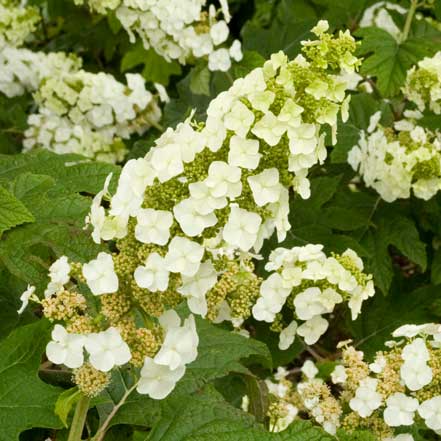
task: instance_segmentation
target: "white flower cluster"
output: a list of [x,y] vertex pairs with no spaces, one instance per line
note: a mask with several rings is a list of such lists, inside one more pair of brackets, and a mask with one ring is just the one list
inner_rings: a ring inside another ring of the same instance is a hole
[[95,74],[80,70],[61,75],[45,77],[34,96],[39,109],[38,113],[31,114],[28,119],[29,127],[25,133],[24,149],[27,150],[40,146],[59,153],[78,153],[88,157],[111,162],[122,161],[126,149],[121,139],[127,139],[134,133],[141,134],[160,119],[161,113],[154,96],[145,89],[145,81],[140,74],[126,74],[127,85],[119,82],[111,75],[102,72]]
[[[215,268],[215,261],[223,256],[236,260],[260,250],[264,240],[277,231],[279,241],[284,239],[289,228],[289,191],[291,187],[304,198],[309,197],[309,183],[307,176],[309,168],[325,159],[326,151],[322,126],[327,123],[335,132],[338,112],[346,109],[345,84],[338,76],[327,73],[328,67],[354,69],[358,60],[350,57],[355,44],[350,34],[341,34],[336,40],[324,33],[325,23],[314,31],[322,38],[316,42],[305,42],[306,52],[312,54],[309,61],[301,55],[290,63],[283,53],[276,54],[260,68],[256,68],[244,78],[236,80],[230,89],[222,93],[209,104],[206,123],[197,124],[189,119],[164,133],[145,157],[128,161],[121,173],[116,193],[110,197],[106,188],[95,198],[88,221],[92,224],[94,241],[118,239],[133,235],[136,243],[148,245],[152,251],[133,274],[138,286],[153,292],[166,291],[170,274],[180,275],[182,284],[176,290],[186,298],[193,313],[205,315],[207,310],[206,293],[216,284],[218,273]],[[110,208],[107,213],[101,203],[104,196],[110,198]],[[333,48],[340,49],[340,58],[327,60],[325,55],[336,57]]]
[[0,49],[0,71],[3,73],[0,77],[0,91],[8,97],[13,97],[21,95],[27,92],[35,92],[43,80],[52,77],[57,78],[65,74],[77,71],[81,68],[81,59],[72,54],[68,55],[62,52],[50,53],[36,52],[23,48],[17,48],[10,46],[6,46]]
[[[134,133],[142,134],[150,127],[157,124],[162,114],[155,98],[145,87],[145,82],[140,74],[126,74],[127,85],[119,82],[110,74],[102,73],[94,74],[81,70],[82,61],[73,54],[34,52],[24,48],[17,48],[12,45],[23,43],[16,38],[13,42],[10,37],[5,44],[0,43],[0,92],[11,98],[27,92],[33,93],[39,112],[29,115],[28,122],[29,128],[25,131],[24,151],[37,147],[42,147],[58,153],[78,153],[90,158],[110,162],[117,162],[122,160],[126,151],[122,139],[127,139]],[[17,17],[18,23],[27,23],[26,7],[16,8],[26,15]],[[22,28],[5,14],[5,19],[17,32]],[[2,3],[0,3],[0,40],[4,30],[2,26]],[[33,30],[29,24],[29,33]]]
[[[179,60],[180,63],[185,64],[195,58],[208,57],[208,66],[211,71],[227,71],[231,66],[231,60],[240,61],[242,58],[241,43],[236,39],[229,48],[225,46],[229,35],[228,23],[230,18],[227,1],[222,1],[222,11],[224,19],[218,19],[219,12],[212,4],[207,11],[203,9],[206,5],[207,0],[109,0],[105,1],[87,0],[90,7],[100,13],[105,14],[110,10],[115,11],[115,15],[129,35],[131,42],[135,42],[137,34],[140,37],[146,49],[153,48],[156,52],[167,60]],[[74,0],[78,4],[84,4],[85,0]]]
[[[154,358],[146,357],[140,373],[140,378],[137,385],[137,391],[141,394],[148,394],[151,398],[159,400],[164,398],[171,393],[177,383],[185,373],[186,365],[195,360],[197,356],[198,338],[194,318],[191,314],[181,327],[181,320],[175,311],[169,310],[158,319],[165,332],[164,342],[159,351]],[[117,328],[111,327],[99,332],[85,334],[69,333],[61,324],[56,324],[51,335],[52,340],[47,344],[46,353],[49,360],[55,364],[62,364],[69,368],[80,368],[87,360],[97,371],[108,372],[116,367],[123,366],[131,360],[131,353],[128,345],[122,338]]]
[[[170,310],[162,314],[158,321],[162,329],[163,339],[161,346],[154,357],[145,356],[137,387],[137,391],[142,394],[147,394],[154,399],[163,399],[173,390],[177,381],[184,375],[187,365],[196,359],[199,340],[194,318],[191,314],[181,325],[181,320],[174,310]],[[56,324],[52,332],[52,340],[47,344],[46,353],[49,360],[56,364],[62,364],[69,368],[78,369],[87,362],[97,370],[103,372],[109,372],[115,367],[122,366],[129,362],[132,356],[129,346],[122,338],[120,330],[114,326],[108,326],[98,332],[79,333],[75,332],[68,332],[62,324]],[[114,263],[111,255],[101,251],[97,258],[82,266],[82,274],[92,294],[98,296],[117,292],[119,287],[119,281],[115,272]],[[62,256],[50,266],[49,276],[50,280],[44,294],[46,299],[54,300],[65,293],[65,286],[70,283],[71,267],[66,256]],[[38,303],[38,298],[34,295],[35,287],[28,287],[21,297],[23,304],[18,313],[22,313],[30,299]],[[63,310],[70,305],[64,302]]]
[[137,387],[137,391],[142,394],[147,394],[154,399],[163,399],[173,390],[176,384],[183,376],[186,369],[186,365],[194,361],[197,357],[197,351],[199,340],[193,315],[190,315],[181,326],[181,320],[175,311],[169,310],[162,315],[158,320],[165,331],[165,335],[163,343],[159,351],[154,358],[146,357],[141,372],[141,377]]
[[[423,419],[427,427],[441,435],[441,395],[430,396],[431,392],[430,383],[440,381],[437,377],[440,372],[438,367],[439,357],[439,348],[441,348],[441,325],[431,323],[423,325],[405,325],[396,330],[392,335],[396,338],[402,338],[399,342],[394,341],[389,344],[396,348],[400,347],[400,361],[399,374],[401,381],[400,385],[404,386],[404,390],[385,396],[377,391],[380,380],[370,376],[362,381],[356,391],[356,396],[349,401],[350,408],[363,417],[369,417],[376,410],[382,408],[384,422],[390,427],[411,426],[415,421],[416,412]],[[370,366],[373,375],[381,376],[387,368],[387,362],[382,354]],[[426,387],[425,399],[419,399],[418,391],[422,391]],[[431,360],[436,363],[431,366],[436,366],[435,371],[437,376],[434,375],[434,370],[430,365]],[[387,378],[383,377],[383,381],[387,381]]]
[[304,381],[297,384],[297,390],[300,400],[299,407],[304,409],[317,423],[321,425],[326,432],[335,435],[338,427],[340,426],[340,420],[341,412],[337,403],[328,390],[322,378],[317,377],[319,371],[312,360],[306,360],[301,369],[303,375]]
[[423,111],[427,108],[437,114],[441,114],[441,52],[437,52],[433,57],[427,57],[417,63],[418,64],[408,71],[405,85],[403,91],[407,98],[415,103],[420,111]]
[[[416,424],[417,414],[423,420],[427,428],[441,435],[441,396],[439,392],[440,370],[441,325],[430,323],[422,325],[405,325],[394,331],[393,336],[398,339],[386,344],[391,347],[391,351],[377,353],[375,361],[369,365],[363,361],[363,353],[347,346],[343,353],[343,364],[337,364],[331,375],[332,382],[339,386],[339,392],[333,392],[338,397],[331,397],[329,388],[322,378],[313,378],[314,371],[309,369],[312,375],[304,374],[308,378],[303,383],[299,383],[297,388],[301,402],[311,416],[329,432],[334,433],[339,426],[348,430],[348,421],[350,430],[373,430],[382,441],[402,440],[414,440],[410,434],[403,434],[402,430]],[[330,404],[332,399],[335,403],[329,407],[330,412],[323,413],[323,409]],[[332,417],[333,421],[332,425],[324,423]],[[357,415],[356,419],[351,414]]]
[[367,8],[366,8],[359,23],[360,28],[374,26],[384,30],[393,36],[398,41],[400,40],[402,33],[392,17],[390,11],[403,15],[407,12],[405,8],[397,4],[385,1],[380,1]]
[[[284,430],[298,417],[299,413],[304,414],[308,414],[328,432],[334,435],[340,424],[340,412],[335,400],[329,393],[329,391],[322,379],[317,377],[319,371],[312,360],[306,360],[300,369],[296,368],[294,370],[299,370],[304,381],[300,381],[295,389],[294,383],[287,378],[293,373],[281,366],[277,368],[277,372],[270,378],[265,380],[269,393],[270,405],[267,412],[267,416],[269,420],[270,431],[275,432],[279,432]],[[248,411],[246,404],[249,397],[245,396],[243,403],[243,410]]]
[[[280,333],[279,349],[286,350],[294,341],[296,334],[302,336],[308,345],[314,344],[326,332],[329,322],[322,315],[332,313],[336,305],[347,302],[352,314],[352,320],[356,319],[361,309],[362,302],[375,294],[372,276],[363,273],[363,262],[352,249],[348,249],[342,254],[329,257],[322,251],[323,246],[310,244],[302,247],[295,247],[291,249],[277,248],[270,255],[265,269],[273,273],[261,284],[260,295],[252,310],[254,318],[260,321],[273,322],[281,313],[282,309],[286,305],[287,312],[293,310],[294,314],[293,320]],[[300,319],[303,323],[298,325]]]
[[104,372],[108,372],[116,366],[121,366],[127,363],[131,357],[130,351],[128,346],[123,340],[117,329],[113,327],[109,327],[105,331],[83,335],[75,333],[68,333],[62,325],[56,324],[51,334],[52,339],[47,345],[46,350],[46,354],[49,360],[56,364],[62,364],[70,368],[78,368],[82,366],[85,360],[84,353],[85,348],[89,356],[89,361],[95,369]]
[[408,111],[404,112],[405,118],[395,123],[394,129],[375,126],[379,119],[379,114],[374,114],[368,133],[362,132],[358,144],[352,148],[348,155],[348,161],[352,168],[361,175],[366,185],[375,189],[385,201],[392,202],[399,198],[409,198],[412,190],[416,197],[427,200],[434,196],[441,188],[441,136],[439,132],[432,132],[417,125],[417,119],[422,115],[417,111]]
[[0,0],[0,51],[5,45],[16,46],[20,46],[31,33],[35,31],[37,25],[40,20],[38,9],[34,6],[26,6],[22,4],[17,0]]
[[[281,432],[287,428],[295,419],[298,415],[299,409],[287,400],[288,398],[290,390],[289,383],[285,380],[287,372],[283,367],[279,367],[274,377],[275,382],[271,379],[266,379],[265,382],[269,393],[276,397],[278,404],[277,412],[272,416],[270,411],[270,426],[269,428],[271,432]],[[243,410],[248,411],[248,408]]]

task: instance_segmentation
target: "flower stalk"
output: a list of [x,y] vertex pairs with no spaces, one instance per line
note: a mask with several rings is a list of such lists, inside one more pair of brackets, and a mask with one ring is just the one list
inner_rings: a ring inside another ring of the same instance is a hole
[[[92,441],[103,441],[103,440],[111,421],[116,414],[120,408],[126,401],[130,394],[134,391],[138,384],[137,381],[131,388],[127,389],[125,393],[121,399],[114,407],[106,419],[93,438]],[[67,440],[70,441],[72,440]]]
[[84,427],[90,402],[90,398],[84,395],[83,394],[77,403],[68,438],[68,441],[81,441]]

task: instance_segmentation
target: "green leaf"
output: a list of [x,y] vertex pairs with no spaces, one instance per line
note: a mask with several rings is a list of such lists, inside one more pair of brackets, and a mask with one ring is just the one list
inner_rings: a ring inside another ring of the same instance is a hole
[[404,281],[403,286],[399,285],[393,286],[388,296],[376,295],[363,306],[362,312],[359,317],[355,322],[347,320],[347,329],[351,331],[357,347],[364,351],[368,357],[372,357],[376,351],[384,349],[384,342],[391,339],[391,333],[400,326],[404,324],[418,324],[430,322],[438,322],[440,318],[434,305],[441,299],[440,290],[440,286],[423,286],[414,290],[406,291],[409,281]]
[[5,232],[0,243],[0,260],[13,275],[24,282],[36,285],[39,291],[47,284],[47,270],[53,256],[65,255],[77,261],[88,261],[104,248],[92,242],[89,232],[83,230],[85,217],[90,210],[91,198],[83,194],[95,194],[102,189],[106,177],[111,172],[116,176],[112,181],[112,187],[115,188],[120,168],[109,164],[90,162],[77,155],[58,155],[45,151],[37,151],[32,153],[13,156],[0,155],[0,184],[7,185],[9,190],[27,209],[33,216],[34,223],[16,227]]
[[84,192],[91,194],[95,194],[101,190],[105,180],[109,173],[113,173],[113,177],[110,188],[111,192],[115,189],[120,170],[120,167],[106,163],[94,162],[86,160],[81,156],[73,154],[60,155],[44,150],[35,150],[26,154],[14,155],[0,155],[0,184],[9,183],[18,176],[23,173],[30,173],[50,176],[55,179],[55,185],[51,191],[51,196],[62,193]]
[[[284,432],[274,433],[270,433],[262,430],[254,429],[249,429],[242,424],[237,422],[229,422],[228,425],[223,425],[216,422],[206,426],[193,436],[192,441],[210,441],[214,439],[220,439],[223,441],[333,441],[336,439],[325,432],[320,428],[314,425],[309,421],[295,420]],[[184,438],[185,441],[190,441],[188,438]]]
[[113,33],[113,34],[117,34],[122,27],[121,23],[116,16],[115,12],[113,11],[109,11],[107,14],[107,21],[109,26]]
[[375,284],[382,290],[384,294],[387,294],[394,274],[391,258],[389,252],[389,246],[393,245],[405,256],[420,267],[422,271],[426,271],[427,263],[426,245],[420,239],[418,230],[412,220],[404,215],[397,212],[390,207],[378,210],[373,221],[376,225],[376,229],[368,232],[363,243],[370,252],[371,257],[368,261],[368,268],[374,275]]
[[257,425],[250,415],[235,408],[222,399],[221,395],[209,388],[205,388],[202,392],[194,396],[187,402],[181,399],[169,400],[160,421],[153,429],[150,434],[149,441],[210,441],[214,440],[231,441],[330,441],[335,439],[321,429],[313,426],[310,422],[297,420],[284,431],[279,433],[269,433],[261,426]]
[[[231,372],[237,372],[248,374],[249,372],[242,362],[252,356],[254,361],[258,360],[261,364],[271,367],[271,355],[264,344],[253,339],[249,339],[221,328],[202,319],[196,319],[198,334],[200,339],[198,349],[198,358],[188,366],[185,375],[178,383],[170,398],[177,397],[184,402],[193,394],[203,388],[206,384]],[[112,421],[112,425],[119,424],[130,424],[151,426],[157,415],[160,402],[150,399],[144,395],[133,393],[118,412]],[[104,402],[97,407],[107,412],[119,399],[125,388],[121,388],[111,396],[107,395]]]
[[248,411],[255,417],[258,422],[263,423],[266,417],[269,405],[269,395],[268,388],[264,380],[250,375],[244,375],[243,377],[245,381],[246,387],[246,393],[249,398],[249,407]]
[[18,441],[20,432],[35,427],[40,427],[57,429],[62,427],[61,421],[54,413],[54,407],[61,390],[45,383],[40,380],[37,373],[43,350],[49,338],[49,323],[43,319],[30,325],[21,327],[14,331],[4,340],[0,344],[0,349],[2,356],[0,360],[0,422],[1,428],[0,441]]
[[205,95],[210,96],[210,81],[211,73],[208,69],[207,64],[201,63],[193,68],[190,75],[190,89],[194,94]]
[[[234,423],[239,424],[242,430],[251,430],[256,424],[253,418],[248,414],[228,404],[224,399],[221,394],[210,387],[206,387],[204,390],[185,399],[179,396],[172,397],[164,400],[161,418],[155,425],[150,432],[149,441],[193,441],[196,439],[220,439],[224,440],[223,432],[228,432],[231,424]],[[209,438],[197,438],[198,435],[209,434]]]
[[0,236],[5,231],[18,225],[29,222],[33,222],[35,219],[23,203],[12,194],[4,188],[0,186]]
[[296,56],[300,49],[302,40],[306,40],[310,34],[310,29],[317,23],[317,16],[315,10],[304,0],[282,0],[278,6],[275,17],[268,29],[262,28],[261,24],[252,20],[246,23],[241,32],[243,41],[244,49],[259,52],[263,57],[268,58],[271,54],[283,50],[290,57]]
[[382,29],[374,27],[362,28],[357,31],[355,35],[363,38],[361,46],[359,50],[359,54],[365,56],[361,69],[362,74],[373,76],[377,78],[377,87],[380,93],[386,97],[391,97],[397,95],[404,84],[408,69],[414,64],[424,57],[433,55],[439,48],[441,33],[437,31],[426,23],[416,23],[413,29],[413,31],[405,41],[401,43],[397,42],[394,37]]
[[182,70],[180,64],[175,61],[169,62],[156,53],[153,49],[146,50],[143,46],[141,41],[139,41],[127,51],[125,53],[121,61],[121,73],[130,70],[139,65],[143,65],[142,74],[146,81],[157,82],[167,86],[172,75],[180,75]]
[[333,0],[312,0],[312,3],[318,8],[321,13],[321,18],[328,20],[332,27],[336,27],[353,28],[355,23],[359,21],[362,16],[364,11],[367,7],[375,2],[375,0],[340,0],[336,2]]
[[73,387],[62,392],[59,396],[55,404],[55,413],[60,419],[63,423],[66,428],[68,427],[68,417],[73,407],[79,400],[81,396],[81,393],[77,387]]
[[261,56],[258,52],[254,51],[245,51],[242,59],[240,62],[234,63],[231,69],[232,78],[236,79],[240,77],[244,77],[246,75],[252,70],[263,65],[265,61],[265,58]]
[[441,249],[439,249],[435,251],[432,263],[431,270],[431,282],[436,285],[441,283]]
[[285,245],[304,245],[308,243],[322,243],[328,251],[342,252],[350,248],[362,255],[367,254],[357,239],[348,234],[356,235],[357,231],[368,226],[370,212],[374,203],[370,195],[363,193],[354,193],[348,189],[347,178],[340,174],[336,175],[328,174],[329,175],[311,179],[311,198],[304,200],[296,197],[291,205],[290,221],[292,228],[288,233],[288,238]]
[[365,216],[361,213],[345,207],[341,207],[331,206],[332,207],[326,208],[321,212],[323,217],[322,222],[333,229],[345,231],[352,231],[362,227],[366,225],[368,221]]

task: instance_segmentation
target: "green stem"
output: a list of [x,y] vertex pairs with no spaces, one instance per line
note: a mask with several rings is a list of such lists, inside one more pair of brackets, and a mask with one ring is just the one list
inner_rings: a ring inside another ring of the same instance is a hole
[[153,127],[155,128],[159,131],[163,133],[164,131],[165,133],[165,128],[160,124],[159,123],[152,120],[151,120],[145,116],[144,115],[144,120]]
[[137,383],[135,383],[130,389],[126,390],[125,394],[124,395],[121,399],[114,407],[106,419],[101,427],[99,428],[92,441],[101,441],[103,440],[110,423],[112,419],[115,415],[119,409],[125,402],[130,394],[133,392],[137,385]]
[[411,4],[409,8],[405,23],[401,37],[400,41],[403,42],[407,39],[410,29],[414,15],[419,5],[418,0],[411,0]]
[[68,441],[81,441],[82,437],[82,434],[86,419],[88,410],[89,408],[90,398],[84,395],[82,395],[76,406],[75,411],[70,430],[69,434]]

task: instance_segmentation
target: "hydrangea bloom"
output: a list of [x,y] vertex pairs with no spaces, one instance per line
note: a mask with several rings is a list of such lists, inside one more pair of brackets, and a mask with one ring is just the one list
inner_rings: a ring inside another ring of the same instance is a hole
[[408,71],[405,85],[403,91],[407,98],[415,103],[420,111],[423,111],[427,108],[437,114],[441,114],[441,52],[437,52],[433,57],[427,57],[417,63],[418,64]]
[[382,396],[376,390],[378,382],[376,379],[370,378],[366,378],[361,382],[360,386],[356,389],[355,397],[350,400],[349,404],[352,410],[356,411],[361,417],[367,417],[371,415],[375,409],[381,406],[382,402]]
[[15,0],[0,0],[0,52],[3,46],[7,45],[16,46],[20,46],[31,33],[35,31],[36,26],[41,19],[37,7],[33,6],[20,4],[20,2]]
[[28,305],[29,304],[29,300],[34,296],[35,288],[36,290],[35,286],[28,285],[26,290],[22,293],[20,297],[20,301],[23,303],[17,311],[18,314],[22,314]]
[[394,427],[404,425],[411,425],[414,421],[414,415],[419,406],[418,400],[414,398],[409,397],[402,393],[397,392],[388,397],[386,401],[387,406],[384,412],[384,420],[390,427]]
[[78,368],[83,364],[84,360],[83,347],[84,349],[85,340],[84,336],[79,334],[69,333],[66,330],[62,325],[56,324],[51,334],[52,340],[46,345],[46,354],[49,360],[56,364],[63,364],[70,368]]
[[0,81],[0,91],[11,97],[32,91],[39,111],[28,116],[28,128],[25,132],[24,151],[37,147],[43,147],[58,153],[78,153],[90,158],[111,162],[121,161],[126,153],[123,141],[135,133],[142,134],[150,127],[156,125],[162,115],[155,97],[145,87],[143,77],[138,74],[126,74],[126,84],[119,82],[111,75],[102,72],[95,74],[81,70],[81,60],[73,54],[33,52],[27,49],[7,46],[0,49],[0,67],[2,74]]
[[90,355],[89,360],[93,367],[100,371],[107,372],[111,370],[115,366],[123,365],[129,361],[131,357],[129,346],[127,344],[122,338],[117,329],[113,327],[111,327],[101,332],[88,334],[85,343],[85,347]]
[[439,434],[441,431],[441,396],[438,395],[421,403],[418,412],[425,422],[428,427],[433,430]]
[[63,289],[65,284],[67,284],[70,278],[69,276],[71,269],[66,256],[63,256],[58,259],[50,266],[49,271],[49,275],[50,281],[46,289],[44,294],[46,298],[51,296],[57,293]]
[[[176,316],[175,323],[166,327],[166,333],[161,348],[154,358],[155,363],[168,366],[172,370],[190,363],[197,358],[198,336],[194,319],[192,315],[184,321],[184,325],[180,326],[180,320],[174,311],[169,311]],[[179,322],[178,326],[175,325]]]
[[[144,266],[150,253],[155,253],[165,259],[165,268],[171,275],[163,299],[172,291],[186,296],[191,310],[213,319],[219,314],[221,305],[229,306],[231,320],[242,321],[249,317],[256,298],[259,281],[252,271],[253,267],[251,260],[260,250],[264,241],[276,230],[279,241],[284,239],[289,228],[289,191],[299,189],[304,197],[309,197],[308,169],[326,158],[323,126],[328,124],[335,136],[338,112],[346,109],[345,82],[335,71],[354,71],[359,62],[352,54],[356,43],[348,33],[341,33],[335,39],[325,32],[326,22],[314,29],[318,40],[304,42],[303,55],[290,62],[283,53],[276,54],[261,68],[256,68],[244,78],[236,80],[230,89],[220,94],[208,105],[206,122],[196,123],[191,117],[173,129],[168,128],[144,158],[138,159],[140,173],[135,174],[133,161],[129,161],[122,171],[115,194],[110,197],[110,209],[104,212],[94,205],[95,218],[91,213],[89,219],[94,229],[94,241],[117,239],[117,248],[122,259],[128,245],[140,257],[133,269],[132,278],[136,268]],[[193,296],[186,287],[202,266],[210,269],[210,277],[204,278]],[[138,298],[151,298],[151,291],[137,269],[135,280],[140,282],[134,292]],[[232,295],[242,285],[243,297],[239,303],[228,293],[219,295],[222,286],[228,286]],[[327,84],[320,95],[312,85],[319,80]],[[107,223],[115,225],[113,238],[103,226]],[[327,311],[335,299],[325,292]],[[151,229],[153,222],[163,216],[164,222]],[[359,298],[371,294],[369,290],[359,294]],[[284,287],[287,296],[290,290]]]
[[104,252],[98,254],[97,258],[83,265],[83,274],[87,282],[90,289],[94,295],[101,295],[115,292],[118,288],[118,278],[114,270],[114,263],[111,255]]
[[[441,330],[441,325],[432,323],[420,325],[403,325],[392,334],[398,339],[387,344],[391,349],[377,352],[374,358],[375,368],[364,359],[364,353],[349,345],[350,341],[342,342],[337,346],[342,349],[342,360],[335,367],[329,378],[322,374],[325,379],[316,377],[313,362],[307,361],[301,369],[303,381],[293,383],[286,378],[289,371],[281,368],[269,383],[269,391],[278,398],[277,404],[284,408],[288,403],[304,411],[327,431],[333,435],[339,427],[350,433],[357,430],[366,430],[382,441],[413,440],[412,436],[403,432],[403,427],[415,424],[419,415],[427,428],[439,434],[441,430],[441,397],[439,393],[440,372],[438,368],[441,349],[437,343]],[[425,367],[433,370],[433,377],[416,388],[401,377],[403,368],[406,364],[415,367],[414,371],[424,376]],[[275,416],[274,411],[269,410],[267,415],[271,418]],[[338,388],[330,387],[330,383],[338,384]]]
[[152,94],[146,90],[142,76],[138,74],[126,74],[127,85],[119,82],[111,75],[102,72],[95,74],[80,70],[59,76],[48,77],[39,87],[35,95],[36,102],[39,107],[38,113],[30,115],[28,121],[30,126],[25,133],[26,138],[24,142],[25,151],[40,145],[58,153],[80,153],[89,157],[115,162],[122,160],[126,149],[121,139],[126,139],[135,133],[142,134],[150,127],[156,124],[160,117],[160,111]]
[[180,366],[176,369],[172,370],[169,366],[156,363],[153,358],[146,357],[144,364],[141,370],[141,377],[138,383],[137,388],[138,393],[148,395],[152,398],[158,400],[164,399],[174,388],[177,382],[181,379],[185,372],[185,366]]
[[[332,313],[336,305],[346,301],[352,312],[352,319],[356,318],[360,311],[362,302],[374,294],[372,276],[363,273],[363,263],[353,250],[349,249],[342,254],[327,257],[322,250],[323,246],[311,244],[303,247],[295,247],[291,249],[277,248],[270,254],[269,259],[265,267],[267,271],[275,271],[261,285],[260,296],[253,307],[253,315],[255,319],[269,322],[282,321],[279,313],[284,309],[283,317],[285,321],[286,314],[292,314],[294,320],[303,320],[296,330],[297,334],[303,336],[307,344],[314,344],[327,329],[328,323],[321,315]],[[286,346],[286,331],[280,337],[285,342],[280,345]]]
[[235,40],[229,48],[225,46],[229,35],[229,29],[227,24],[231,18],[228,9],[226,1],[221,9],[225,19],[218,19],[219,11],[212,5],[205,11],[206,0],[158,0],[154,2],[147,0],[109,0],[105,1],[91,0],[75,0],[76,4],[88,4],[90,8],[102,14],[114,11],[117,18],[128,34],[131,42],[135,42],[136,36],[140,37],[146,49],[153,48],[156,52],[167,60],[177,60],[181,63],[185,64],[195,58],[208,57],[208,68],[213,71],[219,70],[226,71],[231,67],[231,60],[239,61],[243,58],[239,40]]
[[385,201],[392,202],[399,198],[409,198],[412,190],[416,197],[427,200],[434,196],[441,188],[441,157],[440,153],[441,143],[440,134],[418,126],[416,118],[420,117],[419,112],[412,112],[406,111],[404,119],[395,124],[395,129],[379,127],[375,129],[375,123],[371,133],[362,132],[358,145],[353,147],[348,156],[348,162],[362,177],[366,185],[375,189]]
[[23,48],[17,48],[10,46],[6,46],[0,49],[0,67],[2,74],[0,78],[0,91],[9,97],[19,96],[26,92],[35,92],[38,88],[41,82],[46,78],[57,77],[64,74],[77,71],[81,68],[81,59],[73,54],[68,55],[62,52],[54,52],[50,53],[36,52]]

